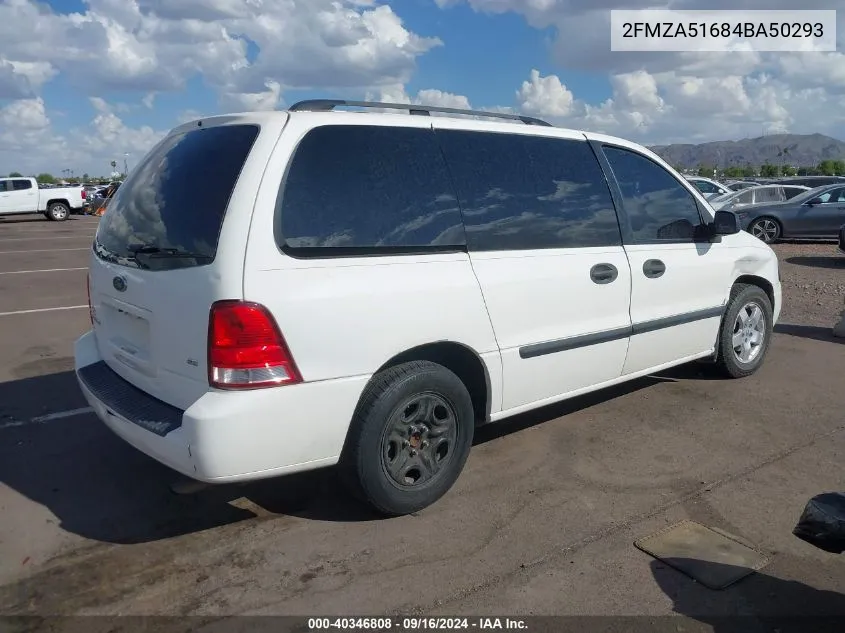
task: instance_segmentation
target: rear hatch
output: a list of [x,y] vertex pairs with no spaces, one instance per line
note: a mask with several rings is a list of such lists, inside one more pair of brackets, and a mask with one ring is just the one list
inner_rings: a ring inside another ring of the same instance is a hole
[[[243,254],[217,252],[228,206],[242,170],[259,134],[259,126],[245,123],[200,127],[174,132],[148,153],[120,188],[102,218],[94,242],[89,275],[92,327],[100,354],[111,369],[138,388],[175,407],[186,409],[209,389],[206,358],[210,304],[221,298],[241,298]],[[238,249],[237,238],[229,251]]]

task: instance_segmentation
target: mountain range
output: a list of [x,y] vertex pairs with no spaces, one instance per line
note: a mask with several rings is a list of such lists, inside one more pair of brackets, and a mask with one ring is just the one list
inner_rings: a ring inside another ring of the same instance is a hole
[[820,134],[801,135],[789,134],[774,134],[760,137],[731,141],[719,141],[700,144],[677,144],[653,146],[649,148],[670,164],[677,168],[693,169],[701,165],[723,168],[750,165],[757,167],[767,163],[774,165],[786,164],[796,167],[806,167],[815,166],[824,160],[838,160],[845,159],[845,142]]

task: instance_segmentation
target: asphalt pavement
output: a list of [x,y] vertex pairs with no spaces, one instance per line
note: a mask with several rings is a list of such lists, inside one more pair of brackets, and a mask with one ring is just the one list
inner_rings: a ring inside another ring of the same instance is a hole
[[[634,616],[684,615],[686,631],[713,624],[722,616],[845,614],[845,559],[813,549],[790,534],[808,498],[823,491],[845,490],[845,346],[823,328],[800,323],[780,326],[764,368],[750,379],[722,381],[698,366],[688,366],[481,429],[466,468],[455,488],[434,506],[416,515],[387,520],[374,517],[346,497],[332,470],[247,485],[214,487],[191,495],[175,495],[170,488],[177,476],[116,438],[89,413],[73,377],[72,342],[89,327],[84,272],[97,219],[76,217],[59,224],[36,218],[0,219],[0,614],[145,614],[189,615],[518,614]],[[688,518],[741,537],[771,558],[763,569],[722,592],[706,589],[637,550],[632,541]]]

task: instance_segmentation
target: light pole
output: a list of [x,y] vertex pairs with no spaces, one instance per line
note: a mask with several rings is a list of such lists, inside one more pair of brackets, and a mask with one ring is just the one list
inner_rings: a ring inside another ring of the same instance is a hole
[[127,158],[131,155],[128,153],[124,153],[124,179],[127,177],[128,173],[128,169]]

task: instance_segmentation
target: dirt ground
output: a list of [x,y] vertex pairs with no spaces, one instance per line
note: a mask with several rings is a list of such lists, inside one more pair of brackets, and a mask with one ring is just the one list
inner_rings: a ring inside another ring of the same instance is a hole
[[841,253],[835,244],[804,243],[777,243],[774,248],[779,258],[783,280],[784,305],[781,317],[782,322],[832,328],[838,320],[840,314],[845,308],[845,254]]
[[[479,429],[466,469],[453,490],[434,506],[416,515],[387,520],[372,516],[345,496],[333,470],[243,486],[221,486],[184,497],[172,494],[173,473],[119,440],[87,410],[73,375],[72,342],[89,327],[84,274],[96,220],[76,217],[59,226],[37,219],[0,226],[0,615],[166,615],[171,616],[294,615],[305,632],[307,615],[560,615],[593,619],[559,621],[550,630],[605,631],[832,631],[809,617],[830,616],[845,622],[845,558],[819,551],[794,537],[791,531],[808,498],[823,491],[845,490],[845,391],[845,341],[829,335],[845,298],[845,258],[830,244],[777,244],[783,270],[785,307],[763,369],[745,380],[722,380],[693,364]],[[738,536],[769,557],[764,568],[724,591],[710,591],[637,550],[632,542],[686,518]],[[102,631],[138,626],[141,621],[105,618]],[[796,628],[765,619],[784,616],[801,617]]]

